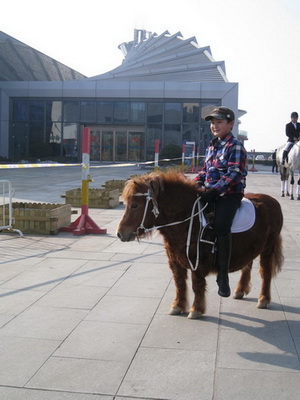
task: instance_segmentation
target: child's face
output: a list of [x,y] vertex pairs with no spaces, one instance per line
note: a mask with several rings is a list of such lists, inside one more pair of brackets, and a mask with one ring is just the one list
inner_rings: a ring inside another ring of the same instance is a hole
[[234,125],[234,121],[232,121],[228,122],[226,119],[220,120],[213,118],[212,120],[211,118],[210,128],[213,135],[221,139],[225,138],[232,129],[233,125]]

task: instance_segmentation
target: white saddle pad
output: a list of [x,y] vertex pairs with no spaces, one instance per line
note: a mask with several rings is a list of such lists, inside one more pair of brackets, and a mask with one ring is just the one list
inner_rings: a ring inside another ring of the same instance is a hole
[[234,233],[238,233],[243,232],[248,230],[254,225],[255,219],[255,209],[253,204],[249,199],[245,198],[243,198],[241,202],[241,204],[236,213],[232,223],[231,232]]
[[[245,198],[243,198],[241,202],[241,204],[236,213],[232,223],[231,232],[234,233],[238,233],[243,232],[248,230],[254,225],[255,219],[255,209],[253,204],[249,199]],[[206,226],[206,220],[202,212],[202,224]]]

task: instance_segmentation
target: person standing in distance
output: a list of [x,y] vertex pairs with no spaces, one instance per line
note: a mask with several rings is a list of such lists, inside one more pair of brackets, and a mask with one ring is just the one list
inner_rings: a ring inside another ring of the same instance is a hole
[[276,160],[277,150],[276,148],[274,151],[274,153],[273,151],[271,158],[272,156],[272,172],[273,174],[275,170],[277,174],[278,172],[278,168]]
[[288,140],[286,144],[283,152],[282,161],[282,165],[284,165],[287,160],[289,151],[290,151],[296,141],[299,140],[300,132],[300,123],[296,122],[298,121],[298,113],[296,112],[292,112],[291,115],[291,122],[289,122],[286,126],[286,135],[288,138]]
[[205,121],[210,121],[210,128],[214,138],[206,150],[204,165],[202,169],[194,179],[198,184],[202,202],[214,205],[215,210],[214,223],[213,223],[216,236],[216,244],[217,248],[216,261],[218,272],[217,276],[218,294],[223,297],[229,297],[231,292],[229,284],[228,273],[231,254],[231,225],[236,212],[244,195],[244,189],[246,185],[246,178],[247,172],[246,167],[247,157],[247,153],[242,143],[234,137],[232,130],[235,120],[234,112],[230,109],[225,107],[217,107],[210,114],[205,117]]

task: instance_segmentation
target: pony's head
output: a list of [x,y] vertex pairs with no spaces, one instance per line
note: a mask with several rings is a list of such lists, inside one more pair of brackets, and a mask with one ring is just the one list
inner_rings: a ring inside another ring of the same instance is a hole
[[125,212],[117,230],[118,237],[123,241],[131,241],[135,239],[144,237],[151,232],[152,229],[159,224],[166,223],[165,217],[167,213],[175,217],[174,209],[178,210],[186,214],[187,202],[180,202],[181,197],[187,197],[192,190],[196,196],[196,184],[177,171],[172,170],[167,172],[157,172],[137,177],[128,181],[122,194],[122,199],[126,206]]
[[119,224],[117,231],[118,237],[123,241],[132,241],[136,238],[141,238],[146,236],[151,231],[146,231],[152,228],[159,213],[157,201],[158,194],[164,190],[163,181],[160,174],[156,173],[140,176],[130,180],[126,184],[121,197],[126,207],[123,217]]

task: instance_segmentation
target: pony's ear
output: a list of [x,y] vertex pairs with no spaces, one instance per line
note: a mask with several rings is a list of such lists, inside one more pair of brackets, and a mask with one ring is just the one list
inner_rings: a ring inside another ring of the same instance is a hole
[[157,199],[158,196],[160,192],[164,190],[164,186],[162,177],[160,176],[156,176],[150,180],[149,183],[149,188],[151,191],[154,198]]

